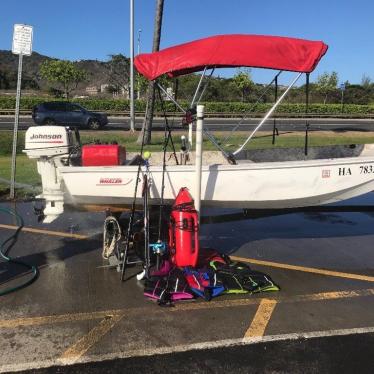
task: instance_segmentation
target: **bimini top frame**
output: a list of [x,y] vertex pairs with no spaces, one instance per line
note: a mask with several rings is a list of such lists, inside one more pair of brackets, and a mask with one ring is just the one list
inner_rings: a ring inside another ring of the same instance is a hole
[[[240,67],[248,67],[265,68],[298,73],[296,77],[266,115],[240,148],[232,154],[228,154],[208,131],[203,131],[229,161],[235,162],[234,155],[238,154],[271,115],[303,73],[308,74],[313,71],[329,47],[321,41],[312,41],[301,39],[274,36],[254,35],[218,35],[167,48],[157,52],[138,55],[134,63],[139,73],[152,81],[165,74],[173,77],[196,72],[203,71],[195,94],[191,104],[191,108],[200,100],[204,93],[206,84],[197,100],[197,96],[204,78],[208,69],[213,69],[209,77],[211,77],[215,68]],[[184,109],[159,85],[163,92],[185,113],[189,112]]]

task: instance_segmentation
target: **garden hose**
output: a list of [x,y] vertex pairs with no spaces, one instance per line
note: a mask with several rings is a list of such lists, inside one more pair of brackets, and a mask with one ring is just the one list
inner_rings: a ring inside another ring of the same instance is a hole
[[21,289],[31,284],[38,278],[39,272],[37,266],[31,265],[19,260],[14,259],[8,255],[10,251],[17,241],[19,233],[20,233],[24,225],[23,219],[18,213],[11,209],[5,208],[0,208],[0,213],[4,213],[13,216],[16,220],[17,225],[18,227],[14,233],[0,244],[0,256],[8,262],[19,265],[28,269],[34,274],[30,279],[23,283],[14,287],[8,288],[4,290],[0,291],[0,296],[3,296]]
[[115,251],[116,245],[121,238],[121,229],[118,220],[113,216],[107,216],[104,222],[103,237],[103,246],[102,257],[107,260]]

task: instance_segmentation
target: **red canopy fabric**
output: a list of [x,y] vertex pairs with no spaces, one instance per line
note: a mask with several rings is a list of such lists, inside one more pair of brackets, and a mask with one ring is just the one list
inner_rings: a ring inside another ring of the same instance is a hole
[[158,52],[138,55],[134,61],[137,71],[148,79],[153,80],[166,73],[173,77],[203,70],[206,67],[254,67],[308,73],[314,70],[320,60],[329,47],[321,41],[312,41],[286,37],[255,35],[218,35],[167,48]]

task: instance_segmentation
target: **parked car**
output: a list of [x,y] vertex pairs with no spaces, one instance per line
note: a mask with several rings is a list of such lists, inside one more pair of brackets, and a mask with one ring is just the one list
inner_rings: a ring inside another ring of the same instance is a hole
[[46,102],[33,107],[32,116],[35,123],[39,125],[59,125],[78,126],[87,127],[91,129],[96,130],[108,124],[107,114],[92,112],[87,110],[78,104],[66,102],[55,102]]

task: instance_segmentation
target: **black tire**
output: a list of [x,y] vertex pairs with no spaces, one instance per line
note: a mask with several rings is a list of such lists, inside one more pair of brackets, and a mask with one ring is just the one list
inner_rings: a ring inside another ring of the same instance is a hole
[[97,130],[101,128],[101,124],[99,120],[94,118],[95,119],[90,119],[88,123],[88,125],[89,129],[93,130]]
[[51,118],[47,118],[43,121],[43,125],[49,126],[53,126],[56,125],[56,121]]

